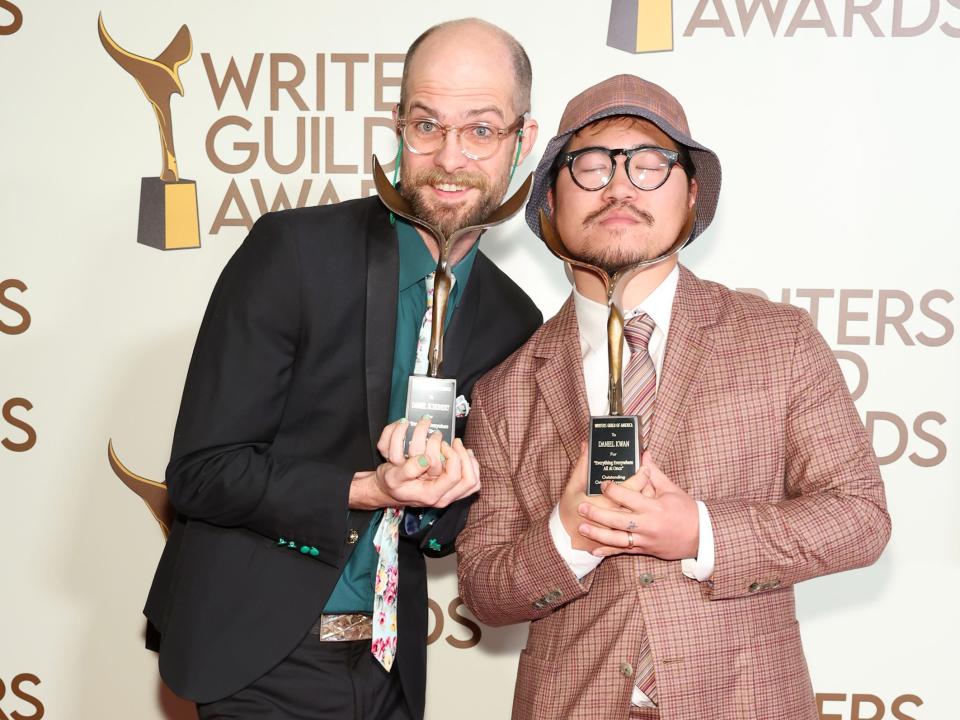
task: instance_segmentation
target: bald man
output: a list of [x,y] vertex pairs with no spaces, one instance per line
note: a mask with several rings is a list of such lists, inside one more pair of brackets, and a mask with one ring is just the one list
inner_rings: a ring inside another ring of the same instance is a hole
[[[458,438],[448,445],[421,420],[406,454],[403,450],[408,376],[422,372],[418,349],[438,254],[434,238],[391,214],[376,197],[263,215],[222,272],[200,329],[185,386],[166,479],[177,514],[146,605],[150,645],[159,648],[161,676],[176,693],[197,703],[200,718],[422,718],[424,712],[427,618],[425,557],[450,554],[479,484],[477,463]],[[503,200],[513,168],[526,157],[536,138],[537,124],[529,118],[531,71],[525,50],[505,31],[477,20],[460,20],[428,29],[409,47],[395,119],[401,154],[400,192],[417,216],[449,233],[481,223]],[[456,378],[464,416],[474,381],[520,346],[543,321],[528,297],[478,250],[479,230],[460,240],[451,252],[453,283],[447,308],[443,376]],[[457,417],[457,437],[466,418]]]

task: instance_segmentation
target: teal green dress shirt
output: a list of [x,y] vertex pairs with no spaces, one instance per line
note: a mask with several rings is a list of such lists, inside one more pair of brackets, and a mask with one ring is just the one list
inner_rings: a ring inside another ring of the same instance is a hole
[[[399,277],[394,355],[388,416],[388,423],[405,416],[408,379],[414,370],[417,344],[427,300],[426,277],[436,269],[436,263],[417,231],[410,224],[398,219],[396,224],[399,252]],[[383,511],[377,511],[373,516],[369,525],[359,538],[356,547],[323,611],[330,614],[359,613],[371,613],[373,608],[374,586],[377,561],[377,552],[373,544],[373,539]],[[449,299],[444,330],[448,330],[453,311],[463,296],[476,255],[478,243],[466,254],[451,270],[456,279]]]

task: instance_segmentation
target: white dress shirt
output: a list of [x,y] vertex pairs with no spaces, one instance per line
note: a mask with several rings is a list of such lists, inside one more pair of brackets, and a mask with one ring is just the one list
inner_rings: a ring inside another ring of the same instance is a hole
[[[589,299],[579,293],[574,286],[574,301],[577,318],[586,394],[591,415],[601,416],[609,413],[607,325],[609,306]],[[624,317],[625,323],[641,312],[646,314],[656,323],[647,348],[655,367],[658,389],[660,380],[673,303],[680,271],[676,265],[665,279],[640,304],[626,312]],[[714,567],[714,543],[712,527],[705,503],[697,500],[699,523],[699,541],[697,558],[682,559],[681,568],[684,575],[700,582],[707,580],[712,574]],[[602,560],[586,551],[574,549],[559,515],[559,505],[551,513],[549,528],[558,551],[579,580],[598,566]],[[650,705],[649,701],[639,689],[634,686],[632,701],[634,705]],[[624,342],[622,367],[627,368],[631,355],[629,345]]]

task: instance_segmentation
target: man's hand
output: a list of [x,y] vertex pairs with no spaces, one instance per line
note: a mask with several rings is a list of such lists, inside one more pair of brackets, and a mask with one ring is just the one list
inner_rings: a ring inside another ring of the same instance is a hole
[[639,477],[646,481],[642,492],[628,486],[632,479],[621,485],[608,482],[603,485],[603,495],[616,509],[605,508],[591,502],[581,502],[577,509],[581,520],[589,520],[579,524],[578,531],[592,546],[591,551],[595,556],[602,557],[623,553],[652,555],[666,560],[693,558],[697,556],[699,541],[699,517],[696,501],[671,481],[654,463],[649,452],[644,452],[640,471],[634,478]]
[[[581,443],[581,453],[571,472],[563,494],[558,504],[560,519],[570,538],[572,547],[577,550],[592,552],[601,547],[603,543],[592,539],[579,530],[584,524],[584,517],[579,510],[583,505],[589,505],[597,509],[612,512],[625,512],[623,508],[610,498],[603,496],[588,496],[586,492],[588,477],[588,454],[585,443]],[[636,492],[640,491],[649,493],[652,497],[653,491],[647,487],[646,477],[638,473],[624,483]]]
[[405,506],[442,508],[477,491],[479,487],[479,466],[471,451],[467,450],[458,437],[452,445],[443,442],[441,434],[436,432],[427,437],[430,422],[429,418],[424,418],[416,425],[410,445],[410,458],[403,455],[403,442],[407,429],[407,420],[400,420],[385,427],[378,442],[377,448],[387,460],[375,470],[355,473],[350,490],[349,507],[353,509],[370,509]]

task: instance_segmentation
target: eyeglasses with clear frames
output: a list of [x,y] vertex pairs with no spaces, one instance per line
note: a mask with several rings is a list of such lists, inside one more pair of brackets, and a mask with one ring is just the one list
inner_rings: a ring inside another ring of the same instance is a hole
[[684,166],[679,160],[680,155],[678,151],[651,145],[641,145],[633,148],[623,148],[587,147],[566,154],[559,159],[559,167],[567,167],[575,184],[586,191],[597,191],[607,186],[612,180],[616,171],[618,154],[624,156],[627,176],[632,184],[640,190],[651,191],[661,187],[667,180],[674,165]]
[[397,119],[397,128],[402,136],[404,143],[410,152],[420,155],[431,155],[441,149],[448,133],[455,130],[460,151],[467,157],[473,160],[484,160],[494,156],[504,138],[523,129],[525,115],[520,115],[516,121],[506,128],[499,128],[488,123],[479,122],[466,124],[459,126],[442,124],[438,120],[425,116]]

